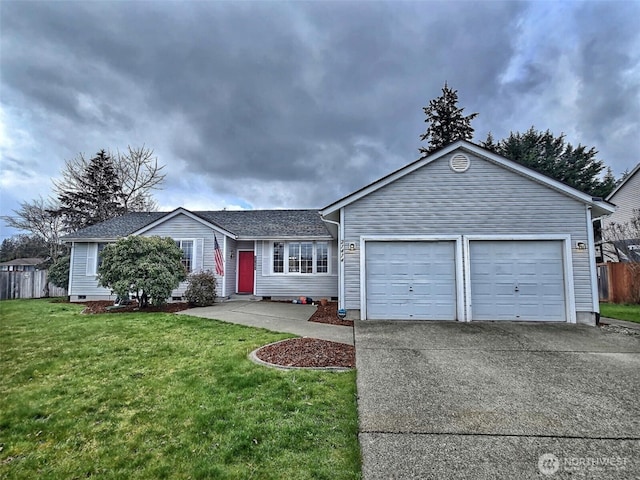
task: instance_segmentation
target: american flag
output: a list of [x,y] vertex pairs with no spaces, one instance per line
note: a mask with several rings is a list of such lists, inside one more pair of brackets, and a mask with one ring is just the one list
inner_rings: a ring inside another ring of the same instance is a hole
[[215,261],[215,270],[217,275],[222,276],[224,275],[223,256],[215,235],[214,234],[214,239]]

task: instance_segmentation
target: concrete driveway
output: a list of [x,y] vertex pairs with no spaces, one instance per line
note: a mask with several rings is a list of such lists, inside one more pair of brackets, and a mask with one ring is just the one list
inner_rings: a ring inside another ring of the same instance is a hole
[[359,322],[355,325],[358,401],[364,479],[430,479],[619,478],[640,478],[640,337],[592,327],[561,324],[418,322]]

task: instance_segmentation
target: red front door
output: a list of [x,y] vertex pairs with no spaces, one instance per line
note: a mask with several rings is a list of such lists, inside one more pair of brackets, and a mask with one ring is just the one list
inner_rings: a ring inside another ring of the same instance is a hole
[[238,293],[253,293],[254,279],[254,251],[240,251],[238,258]]

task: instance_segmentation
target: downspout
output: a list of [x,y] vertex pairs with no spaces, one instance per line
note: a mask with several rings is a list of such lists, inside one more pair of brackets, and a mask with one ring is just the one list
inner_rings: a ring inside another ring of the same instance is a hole
[[588,250],[592,289],[592,305],[593,311],[596,317],[596,324],[599,324],[600,316],[598,282],[595,261],[595,242],[593,230],[593,222],[598,219],[592,219],[591,212],[592,214],[592,207],[588,205],[586,207],[587,223],[588,229],[587,227]]
[[[227,255],[227,236],[223,234],[223,273],[222,279],[221,294],[222,298],[226,298],[226,280],[228,272]],[[215,251],[214,253],[214,258],[215,256]],[[215,262],[215,257],[214,259],[214,264]]]
[[[338,249],[339,247],[338,257],[338,309],[345,309],[345,302],[344,298],[345,294],[344,289],[344,244],[343,237],[344,235],[342,223],[330,220],[321,215],[322,221],[333,224],[337,226],[338,234]],[[340,215],[340,219],[342,219],[342,215]]]
[[72,242],[71,245],[70,261],[69,276],[68,289],[67,293],[69,298],[69,301],[71,301],[72,289],[73,285],[72,285],[74,266],[74,258],[75,246],[75,242]]

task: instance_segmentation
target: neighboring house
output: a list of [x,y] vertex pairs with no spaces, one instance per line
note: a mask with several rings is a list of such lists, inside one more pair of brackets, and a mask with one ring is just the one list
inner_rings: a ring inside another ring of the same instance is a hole
[[[602,248],[602,261],[640,261],[640,225],[633,225],[633,218],[637,219],[640,214],[640,162],[612,192],[605,200],[617,206],[616,211],[610,215],[603,218],[601,224],[603,241]],[[623,228],[614,228],[615,225]]]
[[43,264],[45,261],[45,259],[36,257],[30,258],[21,258],[8,261],[0,263],[0,271],[23,271],[28,272],[37,270],[39,265]]
[[[180,242],[191,270],[214,269],[214,234],[223,250],[225,267],[218,294],[249,293],[264,297],[336,297],[349,316],[364,319],[433,320],[498,320],[553,321],[594,324],[599,309],[591,219],[614,212],[613,206],[466,141],[459,141],[394,172],[318,211],[290,211],[190,212],[182,208],[170,213],[130,214],[83,230],[64,240],[72,243],[72,263],[69,293],[73,302],[84,299],[113,298],[107,290],[97,287],[95,272],[100,245],[130,234],[170,236]],[[173,293],[179,299],[184,286]]]

